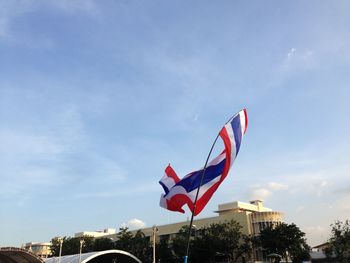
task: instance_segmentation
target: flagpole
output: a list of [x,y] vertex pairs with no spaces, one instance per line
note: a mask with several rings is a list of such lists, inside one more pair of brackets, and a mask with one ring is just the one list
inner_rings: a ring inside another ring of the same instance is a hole
[[215,145],[219,137],[220,133],[218,133],[212,145],[209,153],[206,160],[201,178],[199,186],[197,190],[193,207],[191,217],[188,233],[187,241],[187,245],[186,254],[184,258],[184,263],[187,263],[187,261],[189,253],[190,241],[192,226],[194,217],[194,213],[196,209],[197,200],[199,195],[200,188],[202,184],[207,166],[210,156]]
[[[188,233],[187,241],[187,245],[186,254],[184,258],[184,263],[187,263],[189,252],[190,245],[190,241],[192,226],[194,217],[194,213],[196,208],[197,201],[199,194],[200,188],[203,182],[204,177],[209,159],[215,145],[220,135],[220,132],[219,132],[216,137],[212,145],[206,160],[201,178],[199,186],[197,190],[196,194],[192,211],[190,223]],[[229,119],[224,125],[224,126],[232,120],[239,112],[238,112]]]

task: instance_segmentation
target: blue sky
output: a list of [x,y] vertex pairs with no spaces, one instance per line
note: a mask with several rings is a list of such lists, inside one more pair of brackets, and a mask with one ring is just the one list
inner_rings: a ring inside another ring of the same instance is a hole
[[[350,131],[349,114],[350,82],[350,3],[346,1],[191,1],[48,1],[0,1],[0,224],[0,246],[17,245],[31,241],[47,241],[58,235],[72,235],[76,232],[111,227],[162,224],[184,220],[191,215],[168,212],[157,206],[162,189],[157,183],[169,161],[181,176],[203,165],[212,142],[220,128],[230,116],[244,107],[248,108],[249,126],[240,153],[228,177],[199,217],[213,216],[218,204],[235,200],[248,201],[255,198],[264,199],[266,206],[285,213],[286,221],[295,223],[305,231],[311,246],[323,241],[329,236],[329,225],[336,220],[349,218],[350,205]],[[218,144],[216,152],[223,146]]]

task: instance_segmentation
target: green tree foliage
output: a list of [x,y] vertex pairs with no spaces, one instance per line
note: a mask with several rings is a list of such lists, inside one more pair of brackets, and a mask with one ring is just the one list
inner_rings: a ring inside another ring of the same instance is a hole
[[152,260],[152,246],[150,240],[150,238],[145,236],[145,234],[139,230],[135,234],[133,238],[131,253],[141,260],[141,261],[145,263],[153,261]]
[[350,221],[346,220],[344,223],[340,221],[336,221],[332,226],[331,232],[331,236],[329,240],[329,245],[327,249],[325,249],[325,253],[329,259],[333,256],[334,256],[337,262],[349,262],[350,254]]
[[[193,233],[194,237],[191,238],[190,261],[193,262],[206,262],[210,263],[220,260],[227,262],[237,262],[239,258],[243,261],[249,256],[252,249],[252,243],[249,237],[241,233],[241,226],[235,221],[228,221],[230,222],[219,223],[215,223],[197,230]],[[187,240],[188,227],[183,227],[177,236],[173,239],[172,246],[178,261],[182,259],[185,252]]]
[[[52,256],[56,256],[55,257],[59,255],[60,244],[59,239],[60,238],[56,237],[52,239],[51,242],[51,248],[50,246]],[[64,238],[63,239],[64,241]]]
[[[63,237],[62,252],[62,256],[65,255],[78,254],[80,250],[80,239],[84,240],[84,243],[82,249],[82,253],[85,253],[94,251],[94,238],[90,236],[85,236],[77,238],[67,237]],[[51,241],[52,245],[51,246],[52,255],[55,256],[59,256],[60,244],[59,238],[53,238]]]
[[310,256],[309,254],[310,248],[306,242],[305,233],[300,230],[295,224],[289,224],[283,223],[276,226],[269,226],[262,230],[260,234],[259,242],[262,248],[269,254],[276,253],[280,255],[287,260],[288,256],[289,255],[293,262],[300,262],[303,260],[308,260]]
[[127,251],[134,255],[138,258],[143,262],[145,263],[153,261],[152,260],[152,248],[151,243],[149,237],[146,237],[143,232],[139,231],[137,231],[134,236],[130,231],[129,231],[127,227],[123,228],[119,228],[121,229],[117,235],[118,239],[115,243],[116,248],[122,250]]
[[[77,238],[65,237],[63,238],[62,251],[62,256],[67,255],[78,254],[80,250],[80,240],[83,239],[84,243],[82,247],[82,253],[85,253],[95,251],[100,251],[112,249],[118,249],[126,251],[134,255],[140,259],[143,263],[151,262],[152,256],[152,248],[151,243],[149,237],[146,237],[141,231],[137,231],[134,236],[127,228],[121,228],[118,234],[117,233],[118,240],[115,242],[108,238],[94,238],[89,236],[85,236]],[[51,248],[52,256],[59,256],[60,245],[59,238],[53,238],[51,241],[52,244]]]
[[173,263],[178,262],[180,261],[176,261],[174,255],[172,251],[172,248],[169,243],[169,239],[165,238],[161,238],[159,242],[157,244],[156,254],[157,256],[157,262],[162,263]]
[[242,259],[243,262],[247,258],[250,253],[252,249],[250,238],[241,232],[241,227],[237,221],[231,221],[218,224],[212,224],[207,227],[200,229],[198,236],[194,241],[193,252],[194,257],[196,254],[197,262],[215,262],[216,258],[225,258],[229,262],[237,262],[238,259]]
[[99,239],[95,239],[93,245],[93,251],[101,251],[113,249],[115,248],[114,241],[112,239],[108,238],[97,238]]
[[172,251],[173,251],[176,262],[181,262],[181,260],[183,260],[185,254],[187,243],[187,238],[189,226],[182,226],[176,236],[172,239],[171,246]]
[[133,235],[132,234],[128,229],[127,227],[124,227],[120,228],[118,233],[117,234],[117,240],[115,243],[115,247],[118,249],[126,251],[131,251]]

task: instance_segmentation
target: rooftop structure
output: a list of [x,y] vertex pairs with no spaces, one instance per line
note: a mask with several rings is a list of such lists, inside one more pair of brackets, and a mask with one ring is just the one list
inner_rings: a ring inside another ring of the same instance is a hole
[[110,235],[116,234],[116,229],[111,228],[107,228],[107,229],[95,231],[86,231],[75,233],[74,236],[75,237],[89,236],[96,237],[102,237]]

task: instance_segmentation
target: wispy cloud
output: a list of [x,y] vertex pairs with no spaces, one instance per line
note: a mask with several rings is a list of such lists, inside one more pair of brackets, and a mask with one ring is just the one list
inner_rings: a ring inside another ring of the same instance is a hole
[[84,13],[93,16],[97,16],[99,13],[99,7],[96,0],[73,0],[75,1],[67,0],[62,0],[60,1],[52,1],[48,2],[44,1],[43,3],[50,5],[54,8],[56,8],[65,12],[74,14],[75,13]]
[[6,187],[1,188],[0,193],[5,194],[9,194],[9,190],[13,195],[29,194],[33,194],[39,189],[46,189],[54,185],[59,185],[65,177],[62,167],[68,156],[73,152],[79,151],[85,148],[85,137],[83,124],[79,113],[75,110],[67,108],[61,115],[56,116],[56,121],[54,121],[56,129],[49,128],[44,124],[39,127],[21,127],[21,129],[9,126],[5,128],[0,128],[0,143],[2,146],[0,149],[0,163],[2,167],[1,180]]
[[45,37],[38,37],[30,39],[24,37],[18,36],[14,29],[13,25],[17,19],[28,14],[35,12],[49,9],[72,15],[84,14],[92,18],[99,18],[100,14],[99,7],[95,0],[79,0],[71,1],[67,0],[57,1],[50,1],[20,0],[14,1],[8,0],[0,1],[0,41],[5,40],[16,45],[20,45],[36,49],[41,48],[48,49],[54,47],[55,45],[52,39]]
[[77,193],[72,196],[72,198],[78,199],[93,198],[102,198],[121,197],[125,197],[141,195],[148,193],[151,193],[160,192],[159,186],[154,183],[150,183],[148,184],[134,185],[131,189],[129,186],[124,188],[119,183],[119,187],[117,191],[114,186],[112,191],[110,188],[98,190],[90,189],[89,192],[83,192]]
[[296,48],[293,47],[287,52],[284,63],[283,65],[285,69],[306,69],[310,68],[315,65],[315,62],[313,58],[315,52],[307,48],[300,50]]

